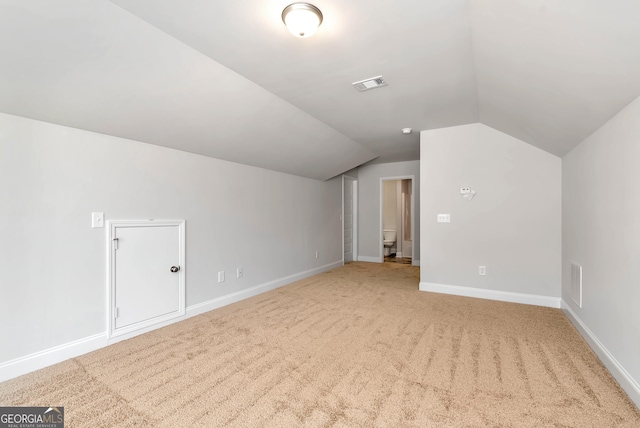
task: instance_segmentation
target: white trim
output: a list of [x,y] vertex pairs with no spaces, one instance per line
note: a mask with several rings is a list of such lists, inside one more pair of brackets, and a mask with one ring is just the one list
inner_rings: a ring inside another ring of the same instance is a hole
[[[184,318],[186,311],[186,300],[185,277],[186,264],[185,247],[185,219],[167,220],[142,219],[144,220],[107,220],[107,332],[109,344],[144,333]],[[178,310],[164,315],[119,328],[115,324],[115,263],[115,255],[116,247],[113,243],[117,228],[129,228],[130,227],[178,227],[179,251],[177,263],[181,269],[178,273]]]
[[333,263],[285,277],[243,290],[215,299],[190,306],[186,310],[186,315],[143,328],[109,339],[106,331],[101,333],[60,345],[8,361],[0,363],[0,382],[85,354],[129,338],[184,320],[188,318],[265,292],[300,280],[338,267],[342,266],[342,260]]
[[170,318],[166,318],[155,322],[139,326],[134,329],[130,329],[126,331],[120,332],[116,335],[107,338],[107,342],[106,345],[110,345],[159,329],[178,322],[184,321],[187,318],[184,314],[179,316],[175,316]]
[[402,252],[396,252],[396,258],[403,258],[403,256]]
[[344,254],[345,250],[344,241],[344,229],[345,221],[344,198],[345,193],[344,190],[346,181],[351,179],[352,193],[352,257],[354,262],[358,260],[357,250],[358,240],[358,223],[357,212],[358,205],[357,196],[358,182],[357,178],[343,174],[342,177],[342,255],[343,253],[342,260],[344,266]]
[[187,318],[201,314],[263,293],[283,286],[309,277],[330,270],[334,269],[343,265],[342,260],[326,265],[272,281],[232,293],[207,301],[196,304],[188,307],[186,316]]
[[341,201],[342,206],[341,219],[341,234],[342,260],[342,264],[345,265],[345,256],[344,258],[345,251],[345,247],[344,243],[345,237],[344,230],[345,226],[345,208],[344,201],[345,193],[344,189],[345,185],[345,177],[344,173],[341,177],[342,181],[341,194],[342,194]]
[[420,266],[420,260],[417,260],[413,259],[412,261],[412,265],[415,266]]
[[107,334],[104,332],[47,349],[8,361],[0,364],[0,381],[4,381],[75,357],[101,348],[107,345]]
[[419,286],[420,291],[425,291],[469,297],[517,303],[556,308],[560,308],[561,304],[561,299],[557,297],[544,296],[485,289],[433,283],[421,282]]
[[378,257],[359,256],[358,257],[358,261],[365,262],[381,263],[379,257]]
[[563,299],[562,302],[562,310],[603,364],[609,371],[636,406],[640,407],[640,385],[624,368],[598,339],[594,334]]
[[352,221],[353,225],[353,239],[352,243],[353,253],[353,260],[358,260],[358,235],[359,231],[358,216],[358,181],[356,178],[353,182],[353,204],[352,211],[353,217]]

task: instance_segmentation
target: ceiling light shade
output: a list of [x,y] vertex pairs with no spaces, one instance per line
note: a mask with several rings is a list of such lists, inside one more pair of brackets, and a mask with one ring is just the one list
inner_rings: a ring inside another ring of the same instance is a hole
[[322,22],[323,16],[320,10],[313,5],[306,3],[293,3],[286,7],[282,13],[282,19],[288,30],[295,36],[301,38],[306,38],[310,37],[315,33]]

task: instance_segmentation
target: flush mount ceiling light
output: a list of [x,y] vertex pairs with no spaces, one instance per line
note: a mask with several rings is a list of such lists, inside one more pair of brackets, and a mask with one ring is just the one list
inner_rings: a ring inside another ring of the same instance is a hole
[[380,76],[375,77],[356,82],[352,83],[352,84],[358,91],[362,92],[366,91],[387,85],[386,81]]
[[282,19],[288,30],[295,36],[301,38],[307,38],[312,36],[317,30],[323,20],[323,16],[321,12],[316,6],[306,3],[293,3],[286,7],[282,13]]
[[412,128],[402,128],[402,133],[406,135],[411,134],[412,132]]

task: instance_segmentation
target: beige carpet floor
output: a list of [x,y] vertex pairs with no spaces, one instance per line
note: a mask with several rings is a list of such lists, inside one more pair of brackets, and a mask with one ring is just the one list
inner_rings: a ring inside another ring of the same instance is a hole
[[346,266],[152,332],[0,384],[0,405],[64,405],[67,427],[227,427],[640,427],[640,414],[560,310],[418,292],[419,268],[400,264],[351,263]]

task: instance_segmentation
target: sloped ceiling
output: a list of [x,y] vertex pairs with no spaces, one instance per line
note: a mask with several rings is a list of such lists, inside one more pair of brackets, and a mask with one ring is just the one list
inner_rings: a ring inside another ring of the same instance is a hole
[[[324,13],[324,23],[312,39],[295,39],[284,28],[279,16],[290,0],[214,0],[0,0],[0,111],[317,179],[327,179],[368,161],[383,162],[419,159],[419,131],[479,121],[552,153],[562,156],[640,94],[640,1],[528,0],[479,0],[313,1]],[[363,93],[357,92],[350,83],[382,74],[390,86]],[[406,137],[399,130],[406,126],[417,131]]]

